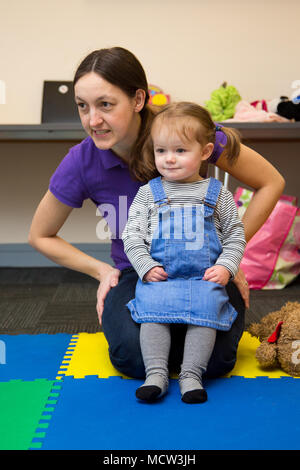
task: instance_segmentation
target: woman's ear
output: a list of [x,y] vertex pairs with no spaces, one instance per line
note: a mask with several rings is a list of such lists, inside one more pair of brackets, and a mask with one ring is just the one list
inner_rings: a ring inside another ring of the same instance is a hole
[[202,150],[202,160],[206,160],[210,157],[213,152],[214,148],[214,144],[213,143],[209,143],[205,145]]
[[135,106],[134,108],[135,112],[139,112],[143,109],[145,102],[146,94],[144,90],[140,89],[139,88],[136,92],[135,99]]

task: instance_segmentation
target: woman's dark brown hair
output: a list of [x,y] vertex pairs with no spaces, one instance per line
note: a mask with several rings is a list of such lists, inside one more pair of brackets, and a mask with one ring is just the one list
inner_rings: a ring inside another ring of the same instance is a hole
[[141,120],[141,125],[138,137],[132,149],[129,164],[129,168],[133,177],[141,181],[145,181],[145,176],[141,173],[143,168],[141,164],[141,158],[142,150],[145,140],[148,135],[154,114],[152,109],[147,105],[149,98],[148,85],[145,72],[141,64],[135,56],[129,51],[121,47],[111,47],[113,48],[102,49],[93,51],[81,62],[75,74],[73,82],[74,87],[79,79],[88,73],[93,72],[97,73],[105,80],[121,89],[127,96],[131,98],[135,97],[136,91],[140,89],[144,90],[146,97],[144,107],[140,112]]
[[[207,142],[215,143],[215,137],[216,127],[212,120],[208,111],[200,106],[193,103],[184,102],[180,103],[173,103],[165,107],[160,111],[155,110],[148,105],[149,95],[149,89],[145,72],[141,64],[135,56],[129,51],[121,47],[114,47],[92,51],[81,63],[74,76],[73,87],[80,78],[89,73],[94,72],[98,74],[108,82],[120,88],[127,96],[131,98],[135,97],[137,89],[143,89],[146,97],[144,107],[140,112],[141,120],[141,124],[138,137],[131,151],[129,162],[129,169],[133,178],[142,182],[146,182],[158,175],[157,171],[154,164],[153,147],[151,147],[151,126],[155,116],[192,117],[196,118],[201,125],[202,122],[202,136],[204,128],[204,136]],[[240,140],[238,135],[233,129],[222,127],[222,131],[226,134],[227,142],[224,147],[229,162],[232,163],[236,160],[240,150]]]

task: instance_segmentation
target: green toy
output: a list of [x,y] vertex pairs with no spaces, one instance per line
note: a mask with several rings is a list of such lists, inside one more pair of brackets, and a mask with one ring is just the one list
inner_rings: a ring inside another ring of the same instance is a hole
[[228,86],[225,81],[218,89],[214,90],[211,94],[211,99],[205,102],[205,106],[208,110],[214,120],[219,122],[233,117],[235,113],[235,109],[238,102],[242,100],[237,90],[234,86]]

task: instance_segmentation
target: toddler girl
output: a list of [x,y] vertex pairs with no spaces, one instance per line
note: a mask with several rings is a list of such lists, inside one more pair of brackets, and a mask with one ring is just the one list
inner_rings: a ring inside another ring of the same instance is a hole
[[[187,325],[179,382],[182,401],[189,403],[206,402],[207,394],[202,384],[202,378],[214,347],[217,330],[229,330],[236,317],[237,313],[228,300],[225,285],[237,273],[245,246],[244,230],[231,193],[217,180],[200,176],[201,163],[208,159],[213,151],[216,127],[208,112],[197,104],[183,102],[168,105],[159,112],[154,119],[149,137],[144,147],[143,163],[148,170],[155,166],[160,175],[140,188],[130,208],[128,221],[122,236],[126,254],[139,276],[135,296],[127,305],[134,320],[140,324],[140,342],[146,373],[146,382],[135,391],[138,398],[150,402],[164,395],[168,388],[168,360],[171,342],[170,323],[183,323]],[[231,145],[237,145],[237,138],[232,132]]]

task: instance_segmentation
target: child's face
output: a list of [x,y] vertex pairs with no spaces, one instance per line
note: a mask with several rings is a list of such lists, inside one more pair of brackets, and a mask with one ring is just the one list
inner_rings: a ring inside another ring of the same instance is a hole
[[199,174],[200,168],[202,161],[208,159],[213,150],[213,144],[209,143],[203,146],[195,139],[188,140],[184,136],[180,136],[179,133],[170,128],[167,123],[154,125],[151,133],[152,137],[156,167],[160,174],[168,181],[175,181],[181,183],[195,182],[203,179]]

